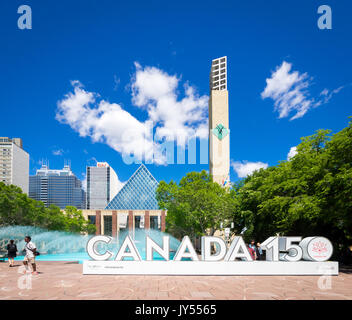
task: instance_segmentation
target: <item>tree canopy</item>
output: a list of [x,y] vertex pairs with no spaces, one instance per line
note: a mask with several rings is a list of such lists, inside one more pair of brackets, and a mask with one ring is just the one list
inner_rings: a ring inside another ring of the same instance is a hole
[[220,223],[230,217],[231,204],[230,194],[218,184],[213,182],[210,176],[203,170],[201,173],[195,172],[188,173],[177,185],[174,181],[168,183],[161,181],[157,190],[157,198],[160,208],[168,210],[166,221],[167,230],[179,238],[186,234],[192,237],[207,234],[212,235],[216,229],[220,229]]
[[20,188],[13,185],[6,185],[2,182],[0,182],[0,226],[19,225],[34,226],[44,228],[50,230],[54,230],[72,232],[86,232],[91,233],[95,231],[95,226],[90,224],[83,216],[81,211],[74,207],[66,207],[64,214],[59,207],[52,205],[48,208],[45,207],[43,202],[32,199],[22,192]]
[[162,181],[157,191],[157,197],[160,207],[168,210],[167,219],[167,230],[177,236],[181,236],[186,234],[199,235],[205,234],[207,228],[217,229],[221,220],[233,221],[235,226],[235,233],[239,234],[246,227],[244,235],[247,241],[252,238],[262,241],[272,235],[326,236],[336,245],[343,247],[352,244],[352,121],[347,127],[335,134],[331,134],[331,130],[319,130],[311,136],[301,138],[301,142],[297,147],[297,154],[287,161],[281,161],[278,165],[258,170],[237,183],[230,190],[218,186],[205,171],[188,173],[178,184],[172,181],[168,184]]
[[236,205],[234,219],[241,222],[248,227],[248,236],[262,239],[274,234],[311,236],[318,235],[326,236],[341,245],[346,245],[352,241],[352,121],[348,126],[341,131],[332,135],[330,130],[318,130],[314,135],[302,138],[302,142],[297,147],[297,154],[289,160],[281,162],[276,166],[254,172],[235,187],[233,192],[236,200]]

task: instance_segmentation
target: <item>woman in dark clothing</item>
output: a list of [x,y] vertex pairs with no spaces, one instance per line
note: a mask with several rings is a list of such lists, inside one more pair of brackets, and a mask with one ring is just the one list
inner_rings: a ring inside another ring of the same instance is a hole
[[17,255],[17,247],[15,243],[14,244],[14,240],[10,240],[10,242],[7,246],[8,255],[9,267],[13,267],[14,265],[14,259]]

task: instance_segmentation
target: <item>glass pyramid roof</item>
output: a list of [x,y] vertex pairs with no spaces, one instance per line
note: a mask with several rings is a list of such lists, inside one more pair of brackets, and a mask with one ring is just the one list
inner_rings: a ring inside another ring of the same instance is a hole
[[157,181],[143,164],[135,171],[135,172],[116,195],[108,204],[105,209],[114,210],[160,210],[156,199],[156,190],[158,186],[158,182]]

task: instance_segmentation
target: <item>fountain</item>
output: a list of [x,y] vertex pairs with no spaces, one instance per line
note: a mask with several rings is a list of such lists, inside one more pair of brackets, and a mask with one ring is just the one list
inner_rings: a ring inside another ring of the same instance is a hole
[[[6,250],[6,246],[10,239],[14,239],[18,249],[18,255],[23,255],[22,251],[25,246],[24,237],[27,235],[31,236],[33,242],[35,243],[40,254],[36,259],[38,261],[77,261],[81,262],[90,259],[86,252],[86,247],[87,241],[94,235],[84,235],[58,231],[50,231],[42,228],[27,226],[8,226],[0,228],[0,251]],[[172,258],[180,243],[179,240],[168,234],[154,229],[147,230],[143,229],[137,229],[133,232],[125,229],[121,229],[118,237],[113,239],[113,241],[108,245],[102,243],[98,246],[97,250],[103,252],[107,249],[114,253],[114,257],[123,241],[128,234],[134,239],[136,246],[142,258],[145,259],[145,241],[147,235],[153,239],[158,245],[162,246],[162,236],[170,236],[170,258]],[[155,259],[163,259],[157,252],[153,255]],[[21,260],[24,258],[20,256],[14,260]]]

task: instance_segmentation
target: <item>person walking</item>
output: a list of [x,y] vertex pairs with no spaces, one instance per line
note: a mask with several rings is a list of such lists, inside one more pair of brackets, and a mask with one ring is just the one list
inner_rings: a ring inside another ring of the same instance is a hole
[[7,246],[8,256],[9,267],[13,267],[14,265],[14,259],[17,255],[17,247],[12,238]]
[[35,256],[36,254],[36,247],[34,243],[32,241],[31,243],[31,238],[30,236],[26,236],[24,240],[25,240],[26,244],[24,249],[26,252],[26,254],[24,258],[23,263],[26,269],[26,270],[24,273],[29,270],[28,266],[29,262],[32,266],[32,273],[33,275],[37,275],[38,273],[36,270]]

